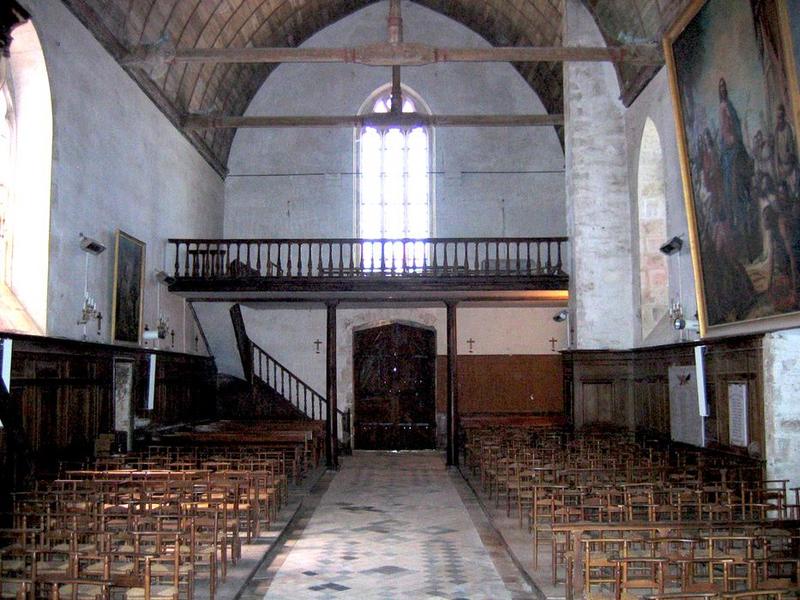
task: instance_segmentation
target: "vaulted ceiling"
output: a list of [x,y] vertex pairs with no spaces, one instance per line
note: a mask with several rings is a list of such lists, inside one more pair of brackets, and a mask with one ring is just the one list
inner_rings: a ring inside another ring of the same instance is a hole
[[[124,59],[133,51],[144,46],[186,48],[296,47],[326,26],[377,0],[63,0],[112,55],[122,62],[131,76],[220,173],[224,173],[235,129],[190,130],[183,127],[184,117],[189,113],[242,115],[250,102],[275,65],[253,64],[165,62],[160,68],[148,68],[124,63]],[[562,42],[562,0],[414,0],[419,4],[454,19],[479,34],[493,46],[559,46]],[[690,0],[582,0],[592,14],[609,46],[657,43],[665,30]],[[555,62],[525,62],[514,65],[539,97],[550,114],[563,113],[562,64]],[[631,102],[659,67],[617,66],[624,102]]]

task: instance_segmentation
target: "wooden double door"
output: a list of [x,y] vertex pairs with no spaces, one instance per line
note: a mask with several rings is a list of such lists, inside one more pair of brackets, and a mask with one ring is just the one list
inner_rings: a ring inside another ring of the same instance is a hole
[[436,353],[435,330],[403,323],[391,323],[354,332],[354,423],[355,447],[361,449],[435,449],[436,431],[435,404],[435,365]]

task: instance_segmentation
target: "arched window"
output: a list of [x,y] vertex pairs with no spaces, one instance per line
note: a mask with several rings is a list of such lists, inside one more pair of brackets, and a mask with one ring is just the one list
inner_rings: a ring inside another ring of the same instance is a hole
[[6,79],[0,88],[0,283],[5,284],[9,283],[11,251],[11,199],[15,141],[14,134],[14,116],[8,82]]
[[[431,153],[431,133],[427,127],[419,125],[401,126],[369,124],[357,131],[358,167],[359,177],[357,211],[358,237],[369,240],[381,239],[426,238],[431,235],[431,186],[430,175]],[[369,268],[399,268],[404,244],[399,241],[393,244],[364,244],[364,265]],[[361,114],[389,113],[391,88],[386,86],[377,92],[364,104]],[[422,100],[412,92],[403,88],[402,113],[428,113]],[[422,266],[425,244],[407,242],[405,249],[405,266]]]
[[0,83],[0,306],[0,329],[43,334],[46,330],[49,251],[49,239],[52,145],[52,112],[49,82],[41,45],[33,24],[29,21],[13,29],[9,57],[2,57],[5,76]]
[[659,134],[652,120],[648,118],[644,126],[640,147],[638,174],[638,209],[640,276],[640,305],[643,340],[652,333],[658,323],[669,311],[669,284],[666,257],[658,250],[667,238],[666,201],[664,162]]

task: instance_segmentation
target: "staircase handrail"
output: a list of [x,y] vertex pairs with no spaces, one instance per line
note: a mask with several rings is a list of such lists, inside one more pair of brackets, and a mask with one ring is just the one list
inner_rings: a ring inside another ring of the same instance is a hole
[[[300,385],[306,390],[311,393],[312,400],[318,400],[321,408],[327,408],[327,399],[320,393],[297,376],[288,368],[258,345],[255,341],[249,340],[255,352],[253,354],[253,361],[256,362],[256,353],[265,356],[268,362],[272,362],[284,373],[289,377],[290,381]],[[260,368],[256,369],[254,367],[253,374],[258,376],[260,380],[269,385],[269,379],[264,378]],[[299,406],[299,398],[297,404],[288,397],[280,391],[283,396],[304,413],[307,412]],[[336,411],[338,415],[345,417],[346,413],[337,407]],[[312,403],[312,419],[317,418],[313,409],[314,405]],[[293,384],[290,383],[290,391]],[[261,364],[259,359],[258,365]],[[324,415],[319,416],[324,418]]]

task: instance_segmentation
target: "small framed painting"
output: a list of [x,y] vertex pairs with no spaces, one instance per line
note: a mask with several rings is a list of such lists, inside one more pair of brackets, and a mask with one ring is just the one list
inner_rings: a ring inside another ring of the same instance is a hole
[[145,243],[117,229],[115,243],[115,258],[113,292],[112,321],[112,341],[138,345],[141,341],[144,283],[145,253]]

